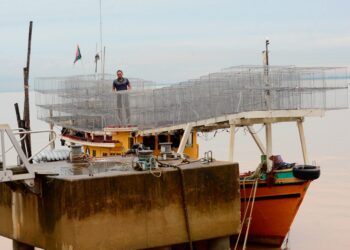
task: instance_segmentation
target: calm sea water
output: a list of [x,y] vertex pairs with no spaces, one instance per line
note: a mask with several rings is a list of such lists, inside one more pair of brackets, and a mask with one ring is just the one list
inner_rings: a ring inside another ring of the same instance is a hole
[[[350,118],[350,110],[329,111],[324,118],[307,118],[305,124],[305,130],[310,159],[320,165],[322,169],[321,178],[312,183],[291,228],[288,247],[293,250],[306,250],[315,249],[319,250],[340,249],[350,249]],[[273,153],[282,155],[285,161],[292,162],[302,162],[302,157],[296,124],[291,123],[273,125]],[[235,147],[235,161],[239,161],[241,170],[252,170],[257,166],[260,156],[259,151],[249,134],[244,129],[240,129],[236,132],[237,137]],[[215,159],[227,160],[228,131],[220,131],[215,134],[211,133],[203,135],[199,138],[200,148],[200,154],[208,150],[212,150]],[[13,104],[17,101],[22,108],[23,93],[0,93],[0,123],[8,123],[13,127],[17,127]],[[34,103],[34,94],[31,94],[31,104],[32,130],[48,129],[47,124],[37,120]],[[33,136],[34,150],[38,148],[48,140],[48,135]],[[12,241],[0,237],[0,250],[12,250]],[[259,126],[254,127],[263,140],[265,130]],[[270,248],[255,246],[248,249],[258,249],[273,250]]]

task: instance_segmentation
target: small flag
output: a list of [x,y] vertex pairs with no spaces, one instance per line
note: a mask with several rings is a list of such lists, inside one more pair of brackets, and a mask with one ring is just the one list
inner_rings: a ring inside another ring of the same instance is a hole
[[80,51],[79,45],[77,45],[77,48],[75,57],[74,64],[79,60],[82,58]]

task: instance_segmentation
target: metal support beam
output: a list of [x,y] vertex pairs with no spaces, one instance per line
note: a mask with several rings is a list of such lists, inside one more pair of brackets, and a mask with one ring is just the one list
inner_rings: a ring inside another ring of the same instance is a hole
[[[233,121],[238,126],[245,126],[257,124],[273,123],[284,122],[294,122],[301,117],[321,117],[325,115],[325,110],[315,109],[304,109],[300,110],[278,110],[262,111],[242,112],[237,114],[233,114],[221,116],[213,118],[196,121],[191,123],[194,128],[199,128],[204,126],[213,125],[223,125],[224,122],[228,126],[222,126],[214,127],[206,130],[214,130],[218,128],[229,128],[229,121]],[[148,135],[152,134],[178,130],[182,129],[188,123],[171,126],[159,127],[151,129],[141,130],[137,131],[137,135]],[[110,132],[110,129],[104,129]]]
[[236,127],[234,123],[230,123],[230,133],[229,144],[228,161],[233,162],[234,158],[234,149],[235,133],[235,129]]
[[306,144],[303,125],[303,120],[301,119],[297,121],[297,123],[299,134],[301,145],[303,155],[304,163],[305,164],[309,164],[308,154]]
[[12,144],[20,158],[23,163],[24,167],[25,166],[29,173],[34,175],[34,172],[32,167],[29,162],[27,157],[25,155],[22,149],[18,143],[12,132],[10,128],[8,127],[1,131],[5,131]]
[[270,160],[269,159],[272,154],[272,124],[270,123],[265,123],[266,135],[266,147],[267,165],[267,169],[269,172],[272,168],[272,161]]
[[191,133],[192,127],[193,127],[192,124],[188,123],[185,128],[184,133],[181,140],[177,153],[181,155],[183,155],[184,150],[189,137]]
[[247,126],[247,128],[252,137],[257,145],[262,154],[266,155],[266,149],[256,132],[253,126],[249,125],[251,126]]
[[[1,145],[0,143],[1,153],[1,161],[2,169],[0,169],[0,182],[15,181],[21,180],[22,181],[29,186],[32,187],[34,186],[34,171],[24,153],[13,134],[8,125],[4,125],[0,124],[0,139]],[[29,173],[19,174],[14,175],[12,171],[7,169],[6,154],[11,148],[7,150],[5,148],[5,132],[12,143],[12,147],[14,147],[18,154],[20,158],[21,162],[27,169]]]

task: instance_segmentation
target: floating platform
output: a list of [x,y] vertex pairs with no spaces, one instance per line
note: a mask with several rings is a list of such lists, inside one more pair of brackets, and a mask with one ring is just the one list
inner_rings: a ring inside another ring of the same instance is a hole
[[[182,165],[177,168],[162,168],[161,172],[136,171],[125,168],[125,163],[119,161],[114,163],[103,161],[94,164],[84,163],[76,164],[63,161],[33,165],[37,173],[42,173],[35,178],[35,189],[31,191],[21,182],[0,183],[0,234],[19,242],[49,250],[130,249],[145,249],[172,245],[195,241],[217,238],[240,233],[240,202],[239,169],[238,164],[234,163],[216,161],[205,164],[198,162]],[[49,175],[51,171],[57,175]]]

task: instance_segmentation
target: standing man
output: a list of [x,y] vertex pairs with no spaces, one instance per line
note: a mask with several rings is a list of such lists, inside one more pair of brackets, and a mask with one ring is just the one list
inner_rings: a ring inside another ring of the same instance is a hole
[[123,77],[123,72],[122,70],[118,70],[117,73],[117,80],[116,78],[113,82],[113,91],[118,91],[131,90],[131,85],[128,79]]
[[[130,115],[129,98],[129,94],[124,92],[124,91],[131,90],[131,85],[128,79],[123,77],[123,71],[118,69],[117,73],[117,77],[118,78],[113,81],[113,91],[118,93],[117,101],[118,117],[120,122],[123,123],[122,120],[123,109],[125,110],[126,118],[126,119],[125,123],[129,123],[130,121]],[[125,125],[127,124],[119,124],[121,125]]]

